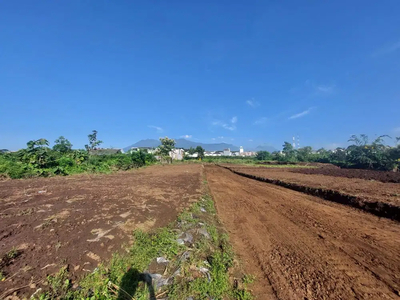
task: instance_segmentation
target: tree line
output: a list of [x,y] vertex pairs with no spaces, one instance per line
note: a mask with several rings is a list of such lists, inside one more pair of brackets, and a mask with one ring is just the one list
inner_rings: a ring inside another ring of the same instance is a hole
[[327,150],[322,148],[315,151],[309,146],[295,149],[292,144],[288,142],[284,142],[282,153],[277,151],[270,153],[266,151],[258,151],[255,160],[293,162],[314,162],[329,163],[337,165],[341,167],[350,168],[372,169],[379,170],[392,170],[397,171],[400,164],[400,137],[395,138],[396,142],[396,146],[392,147],[387,145],[384,140],[391,137],[383,135],[370,142],[368,135],[363,134],[359,135],[352,135],[348,141],[353,143],[346,148],[339,147],[332,150]]
[[88,136],[88,143],[84,149],[80,149],[74,150],[70,141],[61,135],[56,141],[51,149],[49,141],[43,138],[36,140],[32,140],[27,143],[27,147],[16,152],[0,151],[0,176],[15,178],[26,178],[39,176],[66,175],[87,172],[93,172],[108,173],[114,171],[131,169],[154,163],[156,159],[154,155],[141,150],[132,152],[127,154],[117,153],[106,155],[96,155],[96,151],[100,151],[98,148],[103,142],[97,139],[97,131],[93,130]]

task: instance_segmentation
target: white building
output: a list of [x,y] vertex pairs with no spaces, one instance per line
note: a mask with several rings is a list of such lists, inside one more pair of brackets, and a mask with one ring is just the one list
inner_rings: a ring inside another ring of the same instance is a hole
[[232,154],[230,150],[230,148],[226,148],[228,149],[224,149],[223,152],[223,156],[231,156]]
[[148,147],[132,147],[129,151],[129,153],[133,153],[132,152],[141,150],[148,153],[153,154],[158,150],[156,148]]
[[173,150],[169,152],[170,157],[174,160],[183,160],[184,158],[185,153],[184,149],[173,149]]
[[243,146],[240,146],[240,150],[239,151],[240,155],[243,155],[244,151]]

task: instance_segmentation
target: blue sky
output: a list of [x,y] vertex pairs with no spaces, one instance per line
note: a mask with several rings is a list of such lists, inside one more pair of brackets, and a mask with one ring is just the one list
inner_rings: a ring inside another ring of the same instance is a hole
[[76,147],[83,147],[91,130],[96,129],[105,147],[124,147],[144,138],[175,137],[187,136],[190,140],[205,142],[225,142],[251,147],[267,143],[279,148],[294,135],[299,136],[302,145],[321,147],[345,146],[350,135],[364,133],[373,136],[383,134],[400,137],[400,1],[275,1],[122,1],[90,0],[46,1],[17,0],[0,2],[0,148],[19,149],[32,139],[45,138],[52,142],[60,135],[67,137]]

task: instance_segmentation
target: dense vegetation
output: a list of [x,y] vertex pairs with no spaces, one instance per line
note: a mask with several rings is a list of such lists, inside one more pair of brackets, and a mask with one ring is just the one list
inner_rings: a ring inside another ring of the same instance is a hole
[[[85,146],[87,150],[73,150],[70,142],[62,136],[56,140],[52,148],[49,147],[49,142],[45,139],[32,140],[27,143],[27,148],[14,152],[8,152],[4,151],[0,152],[0,176],[15,178],[26,178],[38,176],[66,175],[87,172],[95,172],[106,173],[119,170],[126,170],[139,167],[150,164],[156,161],[154,156],[143,151],[137,151],[127,154],[117,153],[111,149],[96,149],[102,142],[97,139],[97,132],[93,131],[89,136],[89,144]],[[110,154],[104,150],[111,150]]]
[[367,169],[386,170],[398,170],[400,163],[400,138],[396,138],[397,146],[393,147],[388,146],[384,143],[384,139],[390,137],[386,136],[380,136],[370,143],[368,137],[363,134],[359,136],[353,135],[348,141],[353,143],[346,148],[337,148],[333,150],[327,150],[323,148],[315,151],[309,146],[297,149],[287,142],[284,143],[282,152],[276,152],[270,153],[266,151],[261,151],[257,153],[256,160],[262,160],[266,161],[270,160],[286,162],[312,162],[331,163],[342,167]]

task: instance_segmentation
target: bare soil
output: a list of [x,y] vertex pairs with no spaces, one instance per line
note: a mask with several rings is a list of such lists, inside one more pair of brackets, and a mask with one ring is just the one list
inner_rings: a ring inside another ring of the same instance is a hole
[[399,184],[393,183],[386,183],[356,178],[350,178],[313,174],[305,174],[292,172],[292,169],[274,168],[241,166],[230,164],[222,165],[240,173],[266,179],[271,182],[288,187],[292,186],[296,190],[304,189],[304,191],[315,195],[320,194],[323,198],[323,194],[333,194],[349,196],[349,200],[348,204],[378,214],[382,212],[381,216],[387,217],[400,220],[400,188]]
[[202,166],[197,164],[181,164],[183,165],[154,166],[139,170],[106,175],[83,175],[23,180],[11,180],[0,182],[0,255],[4,258],[11,249],[16,250],[16,258],[3,260],[1,270],[6,276],[6,280],[0,283],[0,291],[10,291],[26,286],[18,291],[18,295],[31,295],[40,285],[40,281],[48,275],[53,274],[66,264],[73,278],[92,272],[100,262],[111,258],[113,252],[122,251],[131,243],[132,231],[137,228],[148,230],[165,225],[176,219],[178,213],[198,199],[201,193],[201,178]]
[[378,171],[358,169],[351,169],[329,168],[306,168],[302,169],[294,169],[290,170],[291,172],[312,175],[311,174],[332,176],[336,177],[357,178],[368,180],[373,180],[382,182],[387,183],[400,183],[400,172],[382,171]]
[[[215,201],[219,217],[228,231],[235,250],[244,264],[246,272],[258,276],[253,288],[253,293],[261,299],[400,299],[400,223],[369,214],[343,205],[274,185],[239,176],[228,170],[217,166],[207,165],[205,171],[212,195]],[[317,179],[326,176],[314,175],[306,175],[287,172],[282,172],[293,175],[297,179],[306,176],[314,176],[317,184],[328,184]],[[363,182],[355,181],[354,185],[360,183],[360,189],[366,188]],[[346,187],[354,191],[357,187]],[[281,176],[281,172],[277,172],[276,177]],[[334,180],[341,180],[335,176]]]

